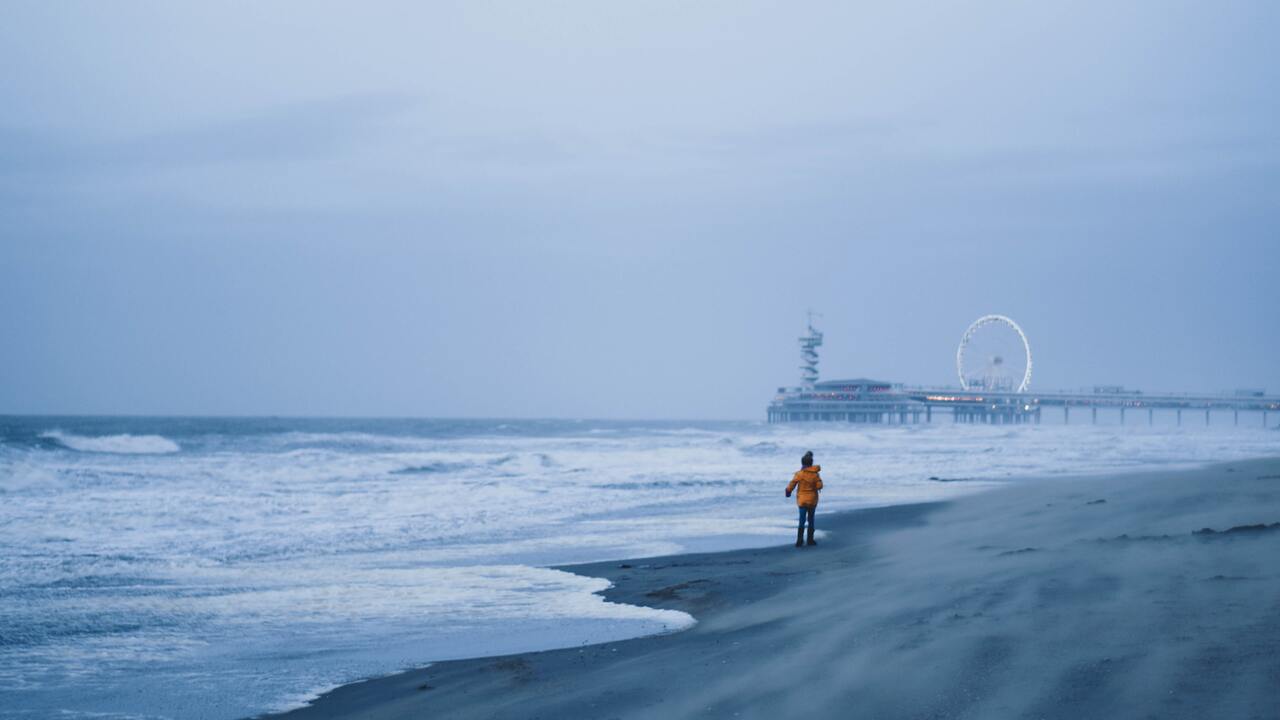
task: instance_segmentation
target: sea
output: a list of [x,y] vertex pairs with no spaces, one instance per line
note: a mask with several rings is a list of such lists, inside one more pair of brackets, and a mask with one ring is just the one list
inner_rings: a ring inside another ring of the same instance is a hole
[[1257,427],[915,425],[769,425],[755,422],[77,417],[0,417],[0,718],[233,720],[297,706],[340,684],[450,659],[588,644],[685,629],[697,620],[679,612],[605,602],[599,594],[608,582],[554,569],[561,564],[790,543],[796,509],[782,493],[804,450],[812,450],[824,472],[821,512],[952,498],[1032,477],[1061,478],[1134,469],[1179,468],[1280,453],[1280,433]]

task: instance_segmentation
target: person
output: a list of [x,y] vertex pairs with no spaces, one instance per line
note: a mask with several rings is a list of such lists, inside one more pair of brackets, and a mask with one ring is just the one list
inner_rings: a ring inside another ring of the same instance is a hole
[[796,472],[786,489],[785,494],[788,499],[795,490],[797,505],[799,509],[799,524],[795,546],[800,548],[805,542],[806,516],[808,521],[807,545],[813,546],[817,544],[814,538],[814,516],[823,482],[819,474],[821,468],[813,463],[813,453],[808,451],[802,456],[802,469]]

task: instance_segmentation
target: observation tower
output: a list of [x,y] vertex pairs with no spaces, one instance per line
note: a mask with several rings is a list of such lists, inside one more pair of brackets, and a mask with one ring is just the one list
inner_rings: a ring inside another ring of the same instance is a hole
[[802,363],[800,367],[801,373],[801,385],[804,390],[812,390],[818,381],[819,376],[818,365],[819,359],[817,350],[823,343],[823,334],[812,326],[812,321],[815,314],[811,310],[808,314],[807,327],[807,334],[798,339],[801,350]]

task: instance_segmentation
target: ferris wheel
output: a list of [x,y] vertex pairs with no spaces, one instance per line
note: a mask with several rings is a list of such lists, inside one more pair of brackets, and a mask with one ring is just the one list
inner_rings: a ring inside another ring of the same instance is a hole
[[961,386],[964,390],[987,390],[1025,393],[1030,383],[1032,372],[1032,355],[1025,333],[1011,318],[1001,315],[986,315],[973,322],[964,333],[957,350],[956,360]]

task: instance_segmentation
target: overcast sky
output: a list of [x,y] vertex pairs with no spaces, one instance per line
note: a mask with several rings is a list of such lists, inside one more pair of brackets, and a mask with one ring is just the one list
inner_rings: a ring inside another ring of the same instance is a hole
[[761,418],[774,388],[798,381],[796,339],[809,306],[824,313],[823,377],[866,375],[907,383],[954,383],[954,348],[967,324],[984,313],[1007,313],[1025,328],[1036,356],[1035,388],[1072,388],[1100,383],[1182,391],[1280,386],[1280,2],[798,2],[228,3],[38,2],[6,2],[0,27],[0,412],[708,418]]

